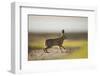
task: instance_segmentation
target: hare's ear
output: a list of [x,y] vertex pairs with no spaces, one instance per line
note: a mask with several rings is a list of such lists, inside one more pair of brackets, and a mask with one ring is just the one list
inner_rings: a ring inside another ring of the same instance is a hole
[[64,33],[64,29],[63,28],[62,33]]

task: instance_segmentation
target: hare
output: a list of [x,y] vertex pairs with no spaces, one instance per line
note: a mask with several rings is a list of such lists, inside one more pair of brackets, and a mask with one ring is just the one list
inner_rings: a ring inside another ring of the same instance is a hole
[[47,49],[52,47],[53,46],[59,46],[59,47],[61,51],[62,52],[61,48],[66,49],[62,46],[64,39],[64,30],[62,30],[62,36],[58,38],[52,39],[47,39],[45,42],[45,44],[46,48],[44,48],[44,52],[46,53],[50,53],[47,51]]

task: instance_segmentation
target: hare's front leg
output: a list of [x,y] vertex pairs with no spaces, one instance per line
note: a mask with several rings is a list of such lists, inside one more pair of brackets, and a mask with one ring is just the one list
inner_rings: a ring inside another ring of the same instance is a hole
[[63,53],[61,46],[59,46],[61,53]]
[[64,49],[65,50],[64,46],[60,46]]

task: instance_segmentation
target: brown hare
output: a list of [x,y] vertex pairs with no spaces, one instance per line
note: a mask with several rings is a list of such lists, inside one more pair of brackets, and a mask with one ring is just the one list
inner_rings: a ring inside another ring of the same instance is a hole
[[47,39],[45,42],[46,49],[45,47],[44,49],[45,54],[46,53],[50,53],[47,51],[47,49],[52,47],[53,46],[59,46],[59,47],[62,53],[63,51],[62,52],[61,48],[66,49],[62,46],[64,39],[64,30],[62,30],[62,36],[58,38],[52,39]]

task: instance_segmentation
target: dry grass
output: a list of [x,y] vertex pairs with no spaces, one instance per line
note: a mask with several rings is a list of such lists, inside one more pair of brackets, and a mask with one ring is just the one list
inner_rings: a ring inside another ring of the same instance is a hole
[[29,42],[29,48],[31,48],[31,52],[29,52],[28,57],[29,60],[46,60],[50,59],[48,60],[55,59],[72,59],[87,58],[88,56],[88,41],[86,40],[64,40],[63,46],[66,48],[65,50],[63,49],[62,48],[63,52],[62,54],[61,51],[58,47],[53,47],[47,50],[51,53],[44,53],[43,48],[46,46],[44,45],[45,39],[44,38],[38,39],[37,37],[34,41],[34,38],[33,41]]

